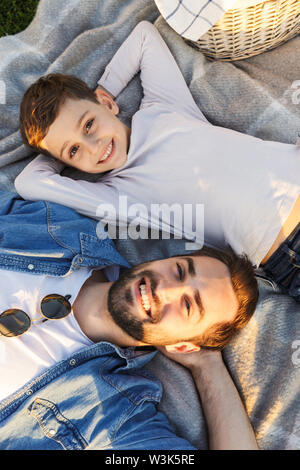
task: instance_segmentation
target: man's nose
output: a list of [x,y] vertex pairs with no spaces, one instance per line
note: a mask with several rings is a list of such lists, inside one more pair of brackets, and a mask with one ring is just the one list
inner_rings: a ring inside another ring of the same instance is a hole
[[184,287],[182,283],[174,279],[172,280],[165,278],[167,279],[161,279],[159,283],[157,284],[156,293],[158,296],[162,304],[173,303],[177,301],[181,296],[184,290]]
[[160,317],[168,313],[173,314],[185,315],[185,310],[183,306],[183,300],[185,295],[190,295],[188,286],[186,286],[180,281],[166,279],[163,281],[159,282],[155,290],[156,295],[159,303]]

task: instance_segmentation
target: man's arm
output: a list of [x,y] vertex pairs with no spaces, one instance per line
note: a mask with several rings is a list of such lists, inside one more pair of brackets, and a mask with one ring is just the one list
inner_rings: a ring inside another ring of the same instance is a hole
[[106,68],[104,74],[97,84],[109,91],[111,95],[116,97],[127,85],[132,78],[140,71],[140,76],[144,94],[142,102],[142,106],[155,103],[162,103],[170,105],[178,110],[185,110],[190,114],[192,113],[199,118],[207,121],[195,103],[193,98],[181,72],[175,60],[163,39],[154,25],[147,21],[141,21],[134,29],[129,36],[120,47]]
[[182,365],[189,369],[194,379],[200,397],[203,410],[207,423],[209,438],[209,448],[213,450],[257,450],[258,448],[255,435],[237,390],[227,370],[222,358],[221,352],[217,351],[202,350],[195,352],[186,354],[182,353],[177,354],[166,352],[165,348],[160,348],[161,352]]

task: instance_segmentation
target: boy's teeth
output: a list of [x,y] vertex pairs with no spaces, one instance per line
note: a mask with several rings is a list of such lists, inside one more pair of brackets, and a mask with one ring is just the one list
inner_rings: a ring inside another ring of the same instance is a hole
[[104,156],[100,161],[103,161],[107,159],[110,154],[112,150],[112,141],[108,148]]

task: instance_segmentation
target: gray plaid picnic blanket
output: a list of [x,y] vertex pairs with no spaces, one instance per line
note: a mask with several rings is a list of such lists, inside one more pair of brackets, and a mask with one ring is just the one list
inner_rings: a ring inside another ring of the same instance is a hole
[[[0,38],[0,189],[14,190],[13,179],[34,155],[22,143],[18,128],[19,103],[27,87],[40,76],[50,72],[61,72],[75,74],[86,81],[93,88],[116,50],[138,22],[145,20],[154,22],[174,56],[197,103],[209,121],[214,124],[227,127],[266,139],[294,143],[300,128],[300,38],[296,37],[278,48],[255,57],[233,63],[211,62],[185,42],[162,18],[153,0],[64,0],[41,0],[35,18],[26,30],[16,35]],[[239,390],[257,435],[259,445],[264,449],[300,449],[300,309],[299,304],[260,283],[260,301],[254,317],[249,324],[225,350],[224,358]],[[161,406],[178,432],[199,448],[207,448],[207,439],[203,416],[195,387],[187,371],[160,354],[148,366],[162,380],[165,392]],[[183,251],[182,240],[164,240],[153,242],[149,240],[119,242],[118,248],[133,264],[156,257],[164,257]],[[119,117],[130,126],[131,117],[138,109],[142,94],[138,75],[119,96],[117,102],[121,110]],[[71,170],[68,175],[75,178],[88,176]]]

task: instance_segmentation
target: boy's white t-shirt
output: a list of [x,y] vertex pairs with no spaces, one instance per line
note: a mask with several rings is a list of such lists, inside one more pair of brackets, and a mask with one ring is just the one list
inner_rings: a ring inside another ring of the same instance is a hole
[[[210,124],[197,106],[172,55],[156,29],[151,23],[141,21],[122,45],[108,65],[99,83],[114,95],[118,95],[139,70],[144,93],[139,111],[132,118],[130,147],[127,161],[123,167],[105,174],[96,182],[70,179],[59,174],[62,168],[61,162],[40,155],[26,167],[16,180],[16,189],[24,199],[44,199],[64,204],[90,217],[101,219],[105,213],[106,222],[123,224],[132,220],[171,232],[179,236],[223,248],[228,242],[237,253],[247,253],[253,264],[259,265],[271,247],[300,193],[300,149],[296,145],[267,141],[232,130]],[[178,217],[172,218],[172,208],[176,212]],[[201,207],[204,211],[204,231],[203,226]]]
[[[93,343],[81,330],[72,310],[68,317],[58,320],[38,321],[32,324],[29,330],[22,335],[15,337],[0,336],[0,375],[1,379],[0,400],[4,399],[55,364],[69,357],[74,353]],[[1,285],[0,306],[0,313],[12,308],[17,308],[26,312],[33,321],[41,317],[40,302],[48,294],[72,295],[68,302],[73,304],[82,286],[92,273],[92,269],[82,268],[63,277],[57,277],[4,270],[0,270]],[[113,266],[105,269],[106,276],[112,281],[118,277],[118,268]]]

